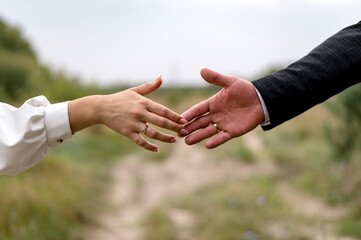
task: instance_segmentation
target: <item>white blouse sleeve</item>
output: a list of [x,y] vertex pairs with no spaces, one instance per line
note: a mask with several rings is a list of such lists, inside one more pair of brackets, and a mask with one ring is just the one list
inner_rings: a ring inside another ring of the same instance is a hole
[[48,153],[50,149],[63,142],[72,139],[72,135],[68,115],[68,102],[55,104],[51,104],[43,95],[27,100],[19,109],[4,103],[0,103],[0,175],[16,175],[28,169],[38,163]]

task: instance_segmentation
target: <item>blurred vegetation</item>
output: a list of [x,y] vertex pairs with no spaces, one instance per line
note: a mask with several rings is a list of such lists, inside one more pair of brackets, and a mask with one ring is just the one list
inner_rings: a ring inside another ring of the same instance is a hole
[[145,232],[142,239],[147,240],[177,240],[177,237],[176,228],[174,224],[167,213],[162,209],[160,208],[156,208],[149,212],[147,216],[146,215],[143,221],[143,225],[145,229]]
[[24,39],[21,32],[18,28],[9,26],[9,25],[4,22],[4,20],[0,20],[0,50],[10,52],[16,54],[24,55],[35,59],[35,55],[28,41]]
[[334,159],[341,161],[350,161],[355,155],[359,155],[361,146],[361,109],[359,104],[361,103],[361,85],[359,84],[336,96],[336,100],[327,105],[333,114],[332,118],[335,120],[331,123],[327,124],[325,128],[325,132],[326,136],[333,148],[335,154]]
[[197,239],[204,240],[233,240],[244,239],[248,240],[267,239],[308,239],[303,233],[294,227],[301,219],[291,215],[287,205],[283,201],[278,194],[274,180],[266,177],[259,177],[250,179],[246,181],[238,181],[224,182],[220,184],[202,189],[192,195],[188,195],[171,203],[171,206],[190,212],[197,216],[195,225],[192,230]]
[[313,108],[299,117],[290,121],[266,134],[264,139],[269,153],[283,170],[281,178],[290,182],[299,189],[325,200],[328,204],[333,205],[347,206],[351,213],[338,223],[339,234],[346,236],[361,237],[361,204],[359,200],[361,196],[361,154],[361,118],[359,105],[361,104],[361,85],[359,84],[338,95],[326,103]]
[[68,76],[66,73],[53,70],[39,62],[39,61],[30,43],[24,37],[20,29],[10,25],[0,18],[0,101],[15,104],[19,104],[31,97],[39,95],[46,95],[50,101],[57,102],[71,100],[86,95],[93,94],[100,91],[96,86],[85,86],[79,83],[77,78]]
[[124,137],[103,130],[102,134],[98,134],[98,130],[91,129],[76,135],[72,143],[66,143],[54,149],[45,159],[30,170],[15,177],[1,176],[0,187],[0,210],[0,239],[40,239],[60,239],[82,239],[80,229],[87,224],[93,224],[94,215],[103,209],[101,205],[105,204],[102,194],[110,180],[108,170],[111,165],[123,155],[133,151],[136,147],[133,143]]
[[0,239],[69,239],[70,232],[78,227],[80,223],[87,223],[90,219],[86,208],[91,205],[88,200],[85,204],[80,200],[90,197],[89,187],[94,190],[92,186],[92,180],[94,172],[88,171],[80,171],[69,165],[62,164],[56,156],[46,158],[44,162],[30,171],[16,177],[17,178],[5,177],[1,177],[0,191],[1,197]]
[[4,21],[0,19],[0,101],[15,100],[19,98],[28,91],[29,91],[33,75],[37,73],[40,68],[37,63],[37,60],[35,54],[31,48],[29,43],[24,39],[19,29],[14,27],[8,26]]
[[361,167],[361,110],[360,106],[361,102],[361,84],[352,87],[346,91],[338,95],[335,100],[328,105],[329,109],[331,110],[334,121],[326,125],[325,130],[325,135],[331,147],[333,154],[332,159],[339,163],[343,174],[337,174],[338,180],[334,186],[334,187],[342,197],[339,198],[346,200],[344,202],[352,204],[354,208],[346,219],[339,224],[339,234],[347,236],[352,236],[361,238],[361,203],[359,200],[361,196],[361,174],[360,176]]

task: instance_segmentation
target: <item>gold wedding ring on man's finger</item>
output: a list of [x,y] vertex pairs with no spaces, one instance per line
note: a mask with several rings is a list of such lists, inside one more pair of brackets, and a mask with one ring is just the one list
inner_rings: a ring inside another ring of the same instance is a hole
[[145,125],[144,129],[140,132],[141,134],[146,135],[147,130],[149,126],[146,124]]
[[217,124],[213,123],[212,124],[216,129],[218,134],[220,131],[221,131],[218,126]]

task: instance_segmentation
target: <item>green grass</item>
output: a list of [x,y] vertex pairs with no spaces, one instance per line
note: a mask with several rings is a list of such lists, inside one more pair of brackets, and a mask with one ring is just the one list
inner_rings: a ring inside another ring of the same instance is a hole
[[344,236],[349,236],[361,238],[361,220],[359,219],[354,219],[350,218],[352,219],[346,219],[339,223],[338,230],[339,235]]
[[84,162],[89,163],[97,164],[107,166],[119,158],[120,156],[128,154],[134,151],[138,146],[131,140],[121,135],[111,131],[102,126],[96,126],[91,128],[84,132],[81,132],[75,135],[73,141],[65,143],[55,148],[50,152],[50,156],[54,154],[54,155],[58,155],[66,159],[70,159],[72,161],[76,159],[76,163],[84,164]]
[[[282,170],[282,174],[281,178],[288,181],[295,187],[314,196],[320,197],[327,203],[331,205],[340,205],[348,207],[350,211],[359,213],[361,205],[359,201],[361,181],[361,164],[360,157],[361,151],[356,149],[352,153],[348,153],[348,161],[344,161],[342,156],[334,154],[333,145],[329,142],[328,137],[323,131],[325,125],[328,121],[323,109],[321,105],[300,117],[294,119],[290,122],[273,130],[265,135],[265,144],[269,155],[278,163]],[[348,217],[341,219],[337,222],[339,235],[360,237],[361,215],[359,214],[352,217]]]
[[174,206],[178,208],[182,208],[192,212],[194,216],[198,216],[194,228],[194,234],[197,239],[206,240],[228,240],[251,239],[281,239],[287,237],[286,239],[306,239],[306,237],[296,231],[293,226],[297,224],[297,218],[291,215],[288,208],[276,192],[274,180],[261,177],[244,181],[240,181],[225,183],[203,189],[194,194],[175,201]]
[[107,169],[118,159],[123,155],[132,151],[136,145],[129,140],[109,133],[95,134],[94,129],[75,136],[73,142],[63,144],[57,147],[40,163],[26,172],[14,177],[1,176],[0,185],[0,239],[14,240],[23,239],[55,240],[74,239],[81,239],[81,228],[92,222],[93,215],[98,211],[100,203],[104,203],[101,194],[109,180]]
[[204,149],[207,151],[213,151],[215,156],[219,159],[229,158],[238,160],[245,163],[253,163],[260,159],[260,153],[252,150],[246,145],[245,140],[241,137],[242,138],[237,138],[233,139],[229,142],[220,146],[213,150],[208,150]]
[[239,159],[244,162],[250,163],[255,162],[256,158],[256,154],[252,151],[245,145],[243,141],[239,141],[239,143],[236,147],[235,145],[236,151],[236,152],[235,156]]
[[2,177],[0,188],[1,197],[0,239],[69,239],[72,231],[89,220],[87,209],[93,202],[83,201],[91,196],[89,189],[96,189],[92,184],[92,178],[97,176],[90,176],[91,172],[87,173],[71,168],[65,164],[61,163],[60,159],[47,158],[43,163],[27,172],[15,177]]
[[145,240],[176,240],[176,228],[174,224],[168,215],[165,211],[159,208],[155,208],[150,211],[145,217],[143,221],[143,225],[145,230],[142,239]]

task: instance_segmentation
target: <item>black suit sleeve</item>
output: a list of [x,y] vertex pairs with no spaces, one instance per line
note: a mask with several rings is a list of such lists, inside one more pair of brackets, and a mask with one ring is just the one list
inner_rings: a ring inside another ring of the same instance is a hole
[[269,130],[302,113],[312,107],[326,100],[330,97],[361,81],[361,22],[342,30],[328,39],[309,53],[308,55],[284,69],[273,74],[252,82],[260,93],[266,105],[270,118],[271,124],[263,127],[264,130]]

